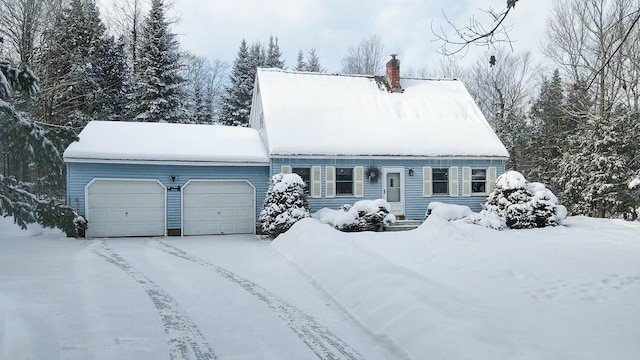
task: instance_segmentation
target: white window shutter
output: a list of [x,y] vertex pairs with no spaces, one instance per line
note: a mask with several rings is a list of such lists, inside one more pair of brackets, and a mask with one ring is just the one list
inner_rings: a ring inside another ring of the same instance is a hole
[[471,168],[469,167],[464,167],[462,168],[463,172],[463,196],[466,197],[470,197],[471,195]]
[[364,170],[363,166],[355,166],[354,169],[354,197],[364,197]]
[[333,166],[326,166],[325,168],[326,182],[325,180],[326,192],[326,197],[329,198],[334,198],[335,196],[335,167]]
[[281,168],[281,172],[285,174],[289,174],[292,173],[292,169],[291,166],[287,165],[282,165]]
[[451,197],[457,197],[459,196],[459,192],[458,185],[459,184],[458,177],[458,167],[450,167],[449,170],[449,193]]
[[426,166],[424,167],[423,168],[423,197],[431,197],[432,195],[432,168],[427,166]]
[[489,167],[487,170],[487,193],[489,193],[494,189],[497,176],[497,171],[496,167]]
[[319,166],[312,166],[311,169],[311,186],[310,193],[312,198],[319,198],[322,196],[321,193],[321,167]]

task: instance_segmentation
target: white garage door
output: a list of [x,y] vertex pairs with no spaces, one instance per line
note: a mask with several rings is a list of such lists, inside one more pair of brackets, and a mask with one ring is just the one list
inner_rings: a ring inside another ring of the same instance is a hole
[[183,188],[183,235],[231,234],[254,233],[255,215],[254,211],[255,193],[253,186],[246,181],[225,181],[191,180]]
[[92,237],[156,236],[163,236],[165,232],[165,188],[156,180],[135,180],[97,179],[88,184],[86,192],[87,200],[86,212],[88,223],[87,236]]

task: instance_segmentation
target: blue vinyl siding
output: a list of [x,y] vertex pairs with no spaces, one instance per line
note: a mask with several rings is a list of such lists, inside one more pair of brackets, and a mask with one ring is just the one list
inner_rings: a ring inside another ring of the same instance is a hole
[[[435,201],[469,206],[474,211],[479,211],[487,195],[466,197],[462,196],[463,185],[462,176],[462,167],[481,168],[496,167],[497,177],[505,171],[505,160],[497,159],[426,159],[422,160],[402,159],[361,159],[357,158],[345,159],[324,159],[316,158],[312,159],[296,158],[273,158],[271,164],[271,175],[280,172],[282,165],[288,165],[292,167],[302,167],[321,166],[322,172],[322,198],[308,198],[312,213],[324,207],[336,209],[344,204],[352,204],[356,201],[364,199],[377,199],[382,198],[384,179],[382,179],[382,167],[404,167],[405,190],[405,218],[410,219],[423,219],[430,202]],[[333,198],[326,198],[325,166],[346,167],[363,166],[365,170],[364,193],[363,198],[337,196]],[[447,195],[441,196],[423,197],[423,176],[422,169],[425,165],[434,168],[448,168],[453,166],[458,167],[458,187],[460,197],[451,197]],[[375,165],[380,171],[380,178],[377,183],[373,184],[366,179],[366,169]],[[409,176],[408,169],[413,169],[415,175]]]
[[[247,180],[256,188],[256,218],[263,204],[269,181],[269,166],[205,166],[161,165],[86,163],[67,163],[67,204],[83,215],[85,211],[85,186],[94,178],[152,179],[157,179],[166,187],[183,186],[189,179]],[[181,197],[179,191],[167,191],[167,229],[179,229],[181,225]],[[170,178],[171,175],[177,176],[177,180],[173,183]]]

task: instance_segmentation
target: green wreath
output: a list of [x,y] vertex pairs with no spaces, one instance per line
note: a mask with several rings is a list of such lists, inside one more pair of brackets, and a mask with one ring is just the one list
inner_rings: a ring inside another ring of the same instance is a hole
[[380,175],[380,171],[377,167],[373,166],[370,166],[366,171],[366,175],[370,183],[374,184],[378,182]]

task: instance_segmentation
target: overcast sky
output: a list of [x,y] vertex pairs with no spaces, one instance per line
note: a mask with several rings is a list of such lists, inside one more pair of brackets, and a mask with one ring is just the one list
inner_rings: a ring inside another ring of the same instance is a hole
[[[480,19],[483,15],[480,9],[504,9],[507,0],[277,0],[175,0],[171,13],[181,20],[173,26],[173,31],[179,34],[182,47],[197,55],[206,57],[212,60],[217,58],[231,63],[236,55],[240,41],[244,38],[250,43],[256,40],[267,44],[270,33],[277,37],[287,67],[294,67],[298,50],[306,51],[315,47],[323,66],[330,72],[340,72],[341,60],[350,48],[366,36],[377,34],[381,35],[386,52],[399,54],[402,65],[416,69],[432,64],[436,59],[441,43],[435,42],[431,27],[446,26],[444,13],[457,25],[466,25],[473,13]],[[527,50],[537,52],[544,35],[544,26],[554,0],[520,0],[506,23],[513,25],[511,35],[515,52]],[[462,62],[474,62],[478,55],[478,51],[471,51]],[[104,7],[111,0],[101,0]]]

